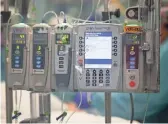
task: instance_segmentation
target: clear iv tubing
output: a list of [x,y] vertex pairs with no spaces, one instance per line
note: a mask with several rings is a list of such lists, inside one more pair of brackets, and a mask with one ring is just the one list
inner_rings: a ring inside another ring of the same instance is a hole
[[92,0],[92,10],[90,14],[86,20],[85,19],[84,24],[87,22],[92,15],[95,9],[94,6],[94,0]]
[[82,93],[81,91],[80,94],[80,102],[77,108],[68,118],[65,123],[67,124],[71,117],[76,113],[77,109],[79,109],[82,103],[82,98],[83,100],[82,96],[83,98]]
[[43,21],[46,15],[51,13],[54,14],[57,19],[58,24],[59,22],[59,20],[57,14],[53,11],[50,11],[46,12],[43,16],[43,18],[42,19]]
[[[97,10],[100,3],[100,0],[99,0],[97,4],[96,9]],[[95,12],[95,21],[97,20],[96,16],[97,17]]]
[[[83,0],[81,0],[81,5],[80,12],[78,16],[78,18],[80,18],[82,13],[83,7]],[[79,19],[78,22],[79,24]]]
[[72,18],[74,20],[79,20],[84,22],[85,21],[91,23],[97,23],[95,22],[100,23],[102,22],[103,23],[111,21],[118,21],[116,22],[120,24],[122,22],[118,19],[111,19],[104,21],[89,21],[81,19],[78,19],[67,15],[68,18]]

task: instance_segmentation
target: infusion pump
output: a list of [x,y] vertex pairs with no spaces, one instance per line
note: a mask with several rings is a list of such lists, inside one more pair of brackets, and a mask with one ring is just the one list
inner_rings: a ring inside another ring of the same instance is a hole
[[75,87],[80,91],[122,91],[122,59],[123,54],[122,45],[122,26],[120,25],[104,24],[88,24],[86,25],[79,25],[74,28],[75,45],[76,49],[75,68],[75,77],[74,75]]

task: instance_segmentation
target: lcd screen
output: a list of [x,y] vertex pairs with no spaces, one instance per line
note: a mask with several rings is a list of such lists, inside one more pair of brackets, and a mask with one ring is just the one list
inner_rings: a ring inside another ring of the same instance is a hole
[[112,62],[112,32],[89,32],[85,33],[85,68],[111,68]]
[[33,35],[33,44],[47,44],[48,42],[48,33],[40,33],[34,32]]
[[58,34],[57,32],[56,37],[56,44],[69,44],[70,42],[70,34],[64,33],[62,33]]

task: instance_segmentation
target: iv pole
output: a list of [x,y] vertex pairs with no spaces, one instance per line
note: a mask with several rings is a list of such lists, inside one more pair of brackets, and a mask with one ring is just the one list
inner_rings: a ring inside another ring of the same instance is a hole
[[[107,124],[111,124],[111,98],[112,100],[111,96],[111,92],[105,92],[105,123]],[[108,6],[109,0],[104,0],[104,11],[107,12],[108,12]]]
[[[13,103],[13,93],[12,88],[9,88],[8,85],[8,80],[7,76],[8,72],[7,73],[8,69],[8,60],[7,62],[8,55],[8,51],[6,49],[8,46],[7,42],[8,42],[7,40],[6,42],[7,38],[5,38],[6,44],[5,45],[5,53],[6,63],[5,70],[6,68],[5,72],[6,71],[5,79],[6,77],[5,82],[5,90],[6,94],[5,92],[6,98],[6,123],[12,123],[12,119]],[[4,0],[4,11],[7,12],[9,11],[9,0]],[[7,31],[6,33],[8,27],[7,24],[7,22],[4,26],[4,36],[6,36],[6,35]]]

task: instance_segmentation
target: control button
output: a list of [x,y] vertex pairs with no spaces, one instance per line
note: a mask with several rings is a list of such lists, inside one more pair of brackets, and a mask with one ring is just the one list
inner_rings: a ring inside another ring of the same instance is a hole
[[135,66],[130,66],[130,69],[135,69]]
[[117,41],[112,42],[115,44],[117,44]]
[[84,54],[80,53],[79,52],[79,56],[82,56]]
[[97,74],[93,73],[93,76],[97,76]]
[[59,57],[59,60],[64,60],[64,57]]
[[99,80],[103,80],[103,77],[99,77]]
[[112,50],[115,52],[117,52],[117,49]]
[[115,40],[117,40],[117,37],[112,38]]
[[86,77],[87,80],[90,80],[90,77]]
[[130,65],[135,65],[135,61],[130,61]]
[[103,74],[99,74],[99,76],[103,76]]
[[100,70],[99,73],[103,73],[103,70]]
[[117,48],[117,45],[112,46],[115,48]]
[[112,54],[115,56],[117,56],[117,53]]
[[17,56],[16,55],[15,60],[18,60],[20,58]]
[[134,81],[131,81],[129,84],[130,87],[135,87],[135,85],[136,85]]
[[15,67],[18,68],[19,66],[19,64],[16,64]]
[[81,44],[84,42],[80,41],[78,42]]
[[96,80],[98,78],[96,77],[92,77],[93,80]]
[[93,70],[93,73],[96,73],[96,70]]
[[80,49],[78,50],[81,52],[84,50]]
[[132,51],[131,50],[130,55],[135,55],[135,53],[136,52]]
[[135,61],[135,57],[130,57],[130,61]]
[[106,80],[106,83],[110,83],[110,80]]
[[17,60],[16,59],[15,64],[19,64],[19,61]]
[[37,61],[41,60],[41,57],[36,57],[36,60],[39,60]]
[[135,78],[135,76],[133,75],[129,77],[131,78],[129,79],[134,80]]
[[108,84],[107,82],[106,86],[110,86],[109,82]]
[[90,74],[88,73],[86,73],[86,76],[90,76]]
[[36,65],[37,68],[41,68],[41,65]]
[[64,61],[59,61],[59,64],[64,64]]
[[79,48],[82,48],[84,46],[80,45],[79,44]]
[[92,80],[93,84],[94,83],[98,82],[96,80]]
[[99,83],[103,83],[103,80],[99,80]]
[[20,54],[20,51],[16,50],[15,53],[16,54]]
[[59,65],[59,68],[64,68],[64,65]]
[[90,83],[90,80],[86,80],[86,83]]
[[97,86],[97,84],[93,83],[92,86]]
[[83,37],[79,37],[79,40],[83,40]]
[[109,73],[109,70],[106,70],[106,73]]
[[110,80],[110,77],[106,77],[106,80]]
[[110,76],[109,72],[108,74],[107,72],[106,76]]
[[86,70],[87,73],[89,73],[89,70]]
[[39,64],[37,65],[41,64],[41,61],[37,61],[36,64]]

